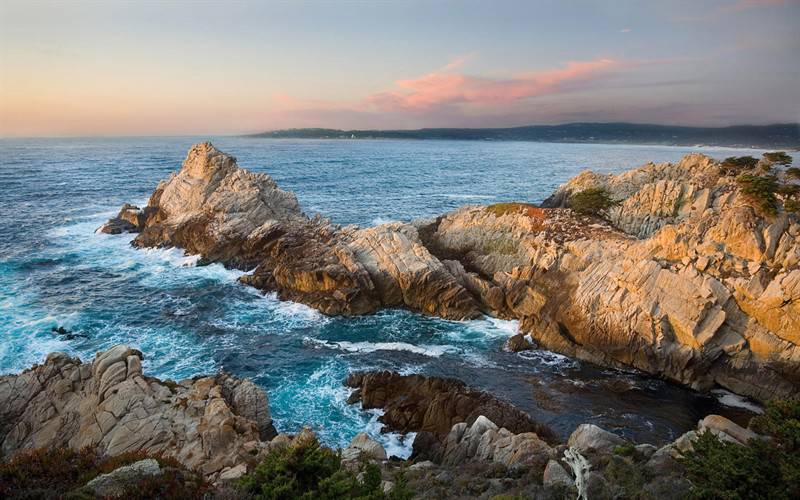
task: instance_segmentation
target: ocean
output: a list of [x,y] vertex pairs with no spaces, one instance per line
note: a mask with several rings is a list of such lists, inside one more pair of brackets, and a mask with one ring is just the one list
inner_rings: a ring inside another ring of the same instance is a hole
[[[489,318],[459,322],[427,317],[398,309],[356,318],[327,317],[303,305],[280,301],[236,282],[241,273],[218,265],[196,266],[197,258],[176,249],[136,250],[129,245],[132,235],[95,234],[95,229],[128,202],[144,205],[158,181],[178,169],[189,147],[207,137],[172,138],[0,139],[0,374],[18,372],[42,360],[49,351],[64,351],[90,361],[95,352],[123,342],[144,351],[146,374],[177,380],[223,370],[253,380],[267,391],[276,428],[286,433],[310,426],[328,446],[344,446],[357,432],[366,431],[382,441],[391,455],[408,456],[413,435],[382,434],[377,412],[346,404],[348,393],[342,382],[350,371],[380,369],[453,377],[512,402],[565,437],[580,423],[591,422],[640,442],[663,443],[694,427],[698,419],[713,411],[744,420],[748,403],[727,392],[703,395],[642,374],[605,369],[545,351],[503,352],[503,342],[517,329],[517,323]],[[241,167],[270,174],[283,189],[295,191],[306,214],[322,213],[336,223],[368,226],[390,221],[435,216],[463,205],[511,201],[540,202],[557,186],[586,168],[612,174],[650,162],[677,161],[692,149],[680,147],[512,142],[368,140],[288,140],[211,137],[216,147],[237,157]],[[717,157],[762,153],[724,148],[700,148],[701,152]],[[52,331],[63,326],[68,335]]]

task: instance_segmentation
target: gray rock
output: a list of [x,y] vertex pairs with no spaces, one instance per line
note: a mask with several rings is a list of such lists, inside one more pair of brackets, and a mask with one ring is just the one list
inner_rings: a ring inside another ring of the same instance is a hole
[[707,430],[717,436],[718,438],[739,444],[744,444],[751,439],[755,439],[759,436],[752,431],[744,428],[740,426],[728,419],[719,415],[708,415],[698,423],[697,433],[701,433]]
[[543,485],[547,487],[556,487],[561,485],[569,487],[574,485],[574,480],[571,476],[559,462],[555,460],[549,460],[545,468],[543,476]]
[[648,459],[657,451],[657,447],[651,444],[645,444],[640,444],[635,446],[635,450],[638,455],[644,459]]
[[363,432],[358,434],[353,438],[348,446],[342,452],[342,460],[346,462],[352,462],[361,459],[365,459],[383,461],[387,459],[387,455],[385,450],[382,445],[367,434]]
[[570,436],[567,445],[577,450],[582,454],[601,453],[611,453],[618,446],[626,444],[626,440],[593,424],[581,424]]
[[[259,462],[270,445],[261,440],[261,432],[269,417],[266,394],[249,382],[228,378],[221,383],[214,377],[196,378],[181,384],[143,376],[141,363],[142,353],[125,345],[119,345],[96,355],[93,363],[83,363],[62,353],[50,354],[45,362],[19,374],[0,376],[0,447],[4,455],[40,447],[96,448],[101,454],[113,456],[125,452],[142,450],[175,458],[188,469],[197,470],[208,480],[214,482],[222,471],[230,471],[240,465]],[[225,396],[226,391],[233,396],[230,402]]]
[[125,494],[126,488],[132,487],[141,479],[152,476],[157,476],[163,474],[157,461],[153,459],[145,459],[129,465],[118,468],[109,473],[101,475],[93,479],[86,484],[86,488],[99,497],[109,497],[113,498],[120,497]]

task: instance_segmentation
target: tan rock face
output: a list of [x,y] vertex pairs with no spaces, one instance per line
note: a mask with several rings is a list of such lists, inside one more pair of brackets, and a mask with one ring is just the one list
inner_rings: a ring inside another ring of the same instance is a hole
[[97,355],[92,363],[83,363],[62,353],[51,353],[43,365],[38,365],[20,374],[0,377],[0,444],[4,455],[38,447],[67,447],[78,449],[89,446],[113,456],[125,452],[142,450],[174,457],[188,468],[197,470],[212,481],[229,468],[253,463],[267,451],[268,443],[264,442],[275,435],[265,394],[252,383],[224,374],[169,384],[143,375],[141,367],[142,353],[121,344]]
[[266,291],[276,291],[280,298],[305,303],[327,314],[355,315],[373,312],[383,306],[403,306],[425,313],[455,319],[471,318],[479,314],[478,304],[462,285],[421,243],[415,229],[407,225],[392,225],[366,229],[341,228],[319,218],[311,220],[302,213],[294,193],[280,190],[270,176],[248,172],[238,167],[235,158],[219,151],[208,142],[192,146],[179,172],[158,185],[145,210],[126,205],[118,216],[99,229],[105,233],[140,232],[132,244],[141,247],[178,246],[193,254],[201,254],[203,262],[218,262],[241,269],[257,269],[242,281]]
[[[601,364],[634,367],[702,390],[716,384],[759,399],[796,394],[800,388],[800,223],[782,210],[772,220],[760,216],[741,196],[733,178],[723,176],[718,163],[704,155],[688,155],[678,163],[652,164],[618,175],[582,174],[559,188],[545,203],[546,209],[524,204],[505,204],[501,207],[464,207],[430,222],[394,223],[366,229],[344,228],[302,214],[293,194],[281,191],[268,176],[240,170],[233,158],[204,143],[193,147],[179,172],[159,185],[144,210],[126,207],[103,231],[141,230],[133,244],[141,246],[179,246],[207,261],[256,271],[241,280],[262,290],[276,291],[280,298],[305,303],[327,314],[360,315],[395,305],[450,319],[472,318],[482,313],[520,320],[522,329],[542,347]],[[607,220],[578,216],[567,208],[571,194],[590,187],[603,187],[623,203],[609,211]]]
[[500,287],[506,304],[484,308],[521,320],[522,329],[544,347],[601,364],[633,366],[703,390],[715,384],[761,399],[796,394],[800,387],[798,292],[800,246],[796,237],[800,232],[797,220],[781,212],[772,221],[759,216],[741,197],[733,179],[720,175],[718,163],[702,155],[689,155],[677,164],[650,165],[616,176],[584,173],[557,190],[547,204],[563,207],[571,194],[590,187],[604,187],[623,203],[609,212],[610,225],[601,220],[586,221],[553,208],[535,220],[523,213],[496,216],[483,208],[465,208],[444,216],[426,236],[441,255],[457,255],[463,265],[486,280],[484,288]]

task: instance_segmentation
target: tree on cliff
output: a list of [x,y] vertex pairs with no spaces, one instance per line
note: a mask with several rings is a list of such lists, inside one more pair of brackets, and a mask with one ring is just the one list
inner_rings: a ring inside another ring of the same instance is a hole
[[723,175],[736,175],[742,172],[755,168],[759,160],[751,156],[744,156],[740,157],[728,157],[720,164],[720,170]]
[[779,151],[777,152],[768,152],[763,154],[763,158],[770,163],[785,166],[791,165],[793,158],[784,151]]
[[602,188],[589,188],[572,195],[570,199],[570,207],[576,212],[582,215],[602,216],[606,210],[620,204],[620,201],[614,200],[606,189]]

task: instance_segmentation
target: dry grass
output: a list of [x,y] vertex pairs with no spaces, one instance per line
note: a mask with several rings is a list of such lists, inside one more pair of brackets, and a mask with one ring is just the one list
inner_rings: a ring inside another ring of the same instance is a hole
[[539,219],[544,218],[545,214],[544,210],[532,204],[515,202],[508,203],[499,203],[490,205],[485,207],[486,211],[493,214],[498,217],[511,214],[522,214],[530,217]]

